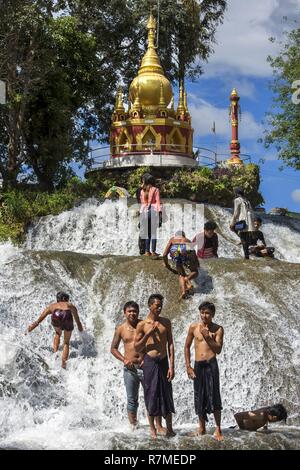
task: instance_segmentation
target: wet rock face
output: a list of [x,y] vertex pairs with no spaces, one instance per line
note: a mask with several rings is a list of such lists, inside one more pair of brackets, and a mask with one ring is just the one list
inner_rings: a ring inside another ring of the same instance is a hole
[[[12,247],[0,246],[0,448],[129,449],[150,447],[145,409],[141,392],[139,413],[140,429],[132,437],[128,430],[126,416],[126,401],[122,364],[111,355],[110,346],[116,325],[124,320],[123,305],[129,300],[136,300],[140,306],[140,318],[144,318],[148,310],[147,301],[150,294],[157,292],[165,297],[162,315],[172,320],[177,370],[173,384],[175,407],[174,425],[178,435],[172,442],[172,449],[215,448],[217,444],[210,435],[200,440],[187,437],[187,431],[194,430],[198,422],[193,407],[193,384],[186,376],[184,360],[184,345],[189,325],[199,319],[198,305],[206,299],[216,304],[215,322],[222,325],[225,331],[223,351],[218,357],[220,371],[224,429],[234,424],[233,413],[280,402],[288,409],[288,426],[271,426],[274,432],[268,435],[225,429],[226,440],[221,448],[261,449],[299,448],[300,345],[299,290],[299,265],[296,252],[300,228],[292,219],[284,226],[279,219],[265,218],[265,230],[278,244],[278,249],[286,261],[270,260],[242,260],[234,236],[228,228],[230,212],[211,206],[205,216],[219,221],[222,238],[220,250],[223,258],[201,262],[199,275],[195,282],[195,295],[187,301],[178,302],[178,277],[164,268],[163,261],[128,255],[136,249],[136,239],[130,239],[125,230],[116,255],[77,253],[71,237],[66,251],[65,241],[70,234],[66,220],[62,223],[62,238],[58,238],[60,251],[42,250],[49,241],[49,249],[53,247],[47,237],[48,221],[44,225],[43,231],[35,234],[35,247],[40,247],[40,251],[18,250]],[[78,310],[85,329],[81,336],[75,328],[71,339],[70,358],[66,372],[60,369],[61,348],[56,358],[52,353],[53,331],[49,317],[30,334],[24,335],[27,327],[55,297],[57,290],[67,291]],[[84,233],[91,249],[109,250],[109,239],[94,227],[92,231]],[[169,441],[158,439],[157,448],[169,448]],[[208,429],[212,435],[214,421],[210,417]],[[77,226],[71,230],[79,230],[81,215],[77,215]],[[293,263],[287,262],[289,256],[293,258]]]
[[[117,202],[107,201],[103,204],[91,198],[77,207],[56,216],[50,216],[42,218],[32,225],[29,230],[25,247],[29,249],[40,250],[70,251],[75,252],[122,256],[135,256],[139,255],[138,244],[138,220],[137,213],[140,205],[122,200]],[[170,237],[174,235],[175,231],[183,228],[180,224],[184,224],[184,230],[189,238],[193,238],[202,228],[204,219],[214,221],[218,224],[219,242],[219,256],[229,258],[241,257],[242,249],[238,246],[239,238],[229,230],[232,214],[231,210],[222,208],[217,206],[196,204],[186,200],[164,200],[163,226],[158,231],[158,252],[162,253]],[[287,217],[261,215],[263,222],[262,228],[268,245],[276,248],[276,258],[292,262],[300,262],[300,221]]]
[[25,400],[31,406],[39,408],[53,406],[57,406],[58,403],[62,404],[66,401],[60,396],[61,383],[59,378],[52,373],[51,369],[42,357],[33,350],[31,351],[26,350],[24,346],[18,345],[17,343],[13,346],[14,350],[12,352],[12,344],[7,339],[7,334],[5,335],[0,335],[0,339],[2,346],[2,353],[7,359],[5,363],[0,364],[0,396],[3,398],[11,398],[17,401]]

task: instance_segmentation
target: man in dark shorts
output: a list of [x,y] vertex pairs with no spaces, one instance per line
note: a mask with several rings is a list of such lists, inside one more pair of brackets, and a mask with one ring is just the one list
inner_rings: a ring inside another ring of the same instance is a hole
[[267,247],[263,233],[260,229],[262,224],[262,220],[260,217],[256,217],[254,220],[255,231],[250,234],[249,241],[249,251],[250,255],[253,255],[257,257],[267,257],[274,258],[274,253],[275,249],[272,247]]
[[[115,333],[111,346],[111,353],[120,361],[124,364],[124,380],[127,397],[127,410],[129,422],[134,430],[137,425],[137,414],[139,403],[139,390],[141,383],[143,386],[143,374],[142,365],[144,353],[138,353],[134,347],[134,343],[137,325],[142,321],[138,319],[139,313],[139,305],[133,301],[129,301],[124,306],[124,313],[126,321],[117,327]],[[161,419],[156,421],[156,426],[159,433],[163,433],[165,431],[161,424]],[[119,351],[119,347],[122,340],[124,347],[124,355]]]
[[145,320],[140,322],[137,327],[134,345],[137,352],[145,352],[143,363],[145,404],[147,409],[151,435],[153,438],[157,438],[157,430],[155,426],[155,417],[165,417],[167,428],[166,436],[169,437],[175,436],[172,425],[172,413],[175,413],[171,382],[174,377],[174,348],[171,324],[170,320],[166,318],[160,317],[163,304],[163,297],[159,294],[152,294],[148,300],[149,311]]
[[[199,306],[200,316],[200,323],[194,323],[190,325],[185,345],[185,360],[188,377],[194,381],[194,391],[195,411],[199,418],[199,429],[195,435],[202,435],[206,434],[206,428],[207,414],[213,413],[216,424],[216,429],[213,437],[219,441],[223,440],[221,428],[221,412],[222,406],[221,401],[219,379],[219,370],[216,355],[221,353],[223,342],[223,327],[212,322],[215,312],[215,305],[209,302],[204,302]],[[193,340],[195,347],[195,361],[194,368],[191,367],[191,357],[190,350]]]
[[80,332],[82,332],[83,328],[79,318],[77,310],[75,306],[69,302],[69,295],[63,292],[57,292],[57,302],[50,305],[44,310],[37,321],[36,321],[28,327],[28,332],[32,331],[49,315],[51,315],[51,323],[55,330],[54,344],[53,348],[55,354],[59,348],[62,331],[64,331],[64,341],[62,357],[62,366],[65,370],[69,354],[69,346],[72,333],[74,328],[73,319],[74,319]]

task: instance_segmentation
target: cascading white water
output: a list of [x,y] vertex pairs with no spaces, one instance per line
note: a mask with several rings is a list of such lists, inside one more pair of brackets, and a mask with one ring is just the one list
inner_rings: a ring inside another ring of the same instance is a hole
[[[294,448],[298,446],[300,418],[299,411],[300,324],[299,315],[299,253],[295,250],[300,241],[297,222],[279,228],[286,230],[284,244],[282,235],[274,236],[279,225],[268,219],[264,226],[267,238],[271,239],[283,259],[292,258],[293,263],[259,260],[248,263],[232,257],[240,256],[240,248],[235,245],[237,240],[228,229],[229,211],[211,206],[204,217],[218,220],[222,236],[220,254],[228,259],[213,260],[202,263],[195,296],[189,301],[178,303],[177,278],[165,269],[162,262],[128,256],[136,254],[137,222],[135,218],[132,239],[127,230],[133,224],[124,201],[100,205],[91,200],[81,206],[59,216],[46,218],[32,227],[26,246],[21,251],[8,244],[0,246],[0,448],[67,449],[153,448],[153,443],[149,439],[142,396],[139,416],[142,426],[135,434],[129,433],[126,418],[126,405],[122,365],[110,355],[110,344],[116,324],[122,321],[122,305],[128,300],[135,299],[141,305],[141,316],[145,315],[148,295],[156,291],[165,296],[164,314],[172,319],[176,351],[176,375],[173,386],[176,409],[175,427],[179,435],[170,443],[160,438],[155,445],[162,448],[213,448],[217,445],[227,448]],[[225,444],[216,444],[209,435],[200,441],[185,438],[185,431],[196,425],[193,407],[192,383],[185,376],[183,347],[188,325],[198,319],[198,303],[208,298],[216,303],[217,311],[215,321],[225,327],[224,349],[219,359],[223,405],[223,422],[225,427],[233,423],[233,412],[276,402],[283,402],[289,411],[289,434],[281,426],[273,436],[259,436],[227,430]],[[77,306],[85,327],[85,333],[74,332],[68,369],[64,372],[60,367],[60,353],[56,359],[52,352],[52,328],[48,319],[29,335],[25,335],[26,328],[61,289],[70,292],[72,300]],[[105,223],[116,210],[123,229],[119,235],[103,230]],[[189,236],[196,228],[195,212],[187,216],[184,227]],[[178,228],[181,212],[178,206],[174,212],[174,228]],[[293,248],[293,257],[286,246],[287,239]],[[165,242],[163,238],[159,245],[160,252]]]
[[[138,218],[136,214],[139,208],[137,204],[128,205],[125,199],[115,202],[108,200],[101,204],[96,199],[91,199],[72,209],[64,212],[57,216],[48,216],[40,219],[30,227],[25,247],[31,250],[51,250],[101,254],[132,256],[139,254],[137,242],[138,234]],[[214,206],[204,206],[186,201],[166,201],[166,221],[158,232],[158,250],[162,252],[168,240],[177,229],[184,229],[188,237],[192,237],[203,228],[203,218],[215,220],[219,227],[220,235],[219,240],[220,244],[219,255],[223,257],[238,257],[241,253],[241,248],[237,245],[239,240],[229,229],[231,214],[230,210]],[[263,216],[264,223],[262,228],[265,233],[267,243],[276,248],[276,256],[280,259],[292,262],[300,262],[300,222],[293,219],[278,217]]]

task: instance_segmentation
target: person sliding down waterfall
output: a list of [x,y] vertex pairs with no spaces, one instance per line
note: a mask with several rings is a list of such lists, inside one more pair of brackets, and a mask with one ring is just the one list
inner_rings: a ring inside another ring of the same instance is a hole
[[261,408],[251,411],[240,412],[235,414],[234,416],[238,425],[241,430],[253,431],[257,431],[258,429],[263,428],[263,431],[267,431],[269,423],[273,423],[278,422],[283,420],[286,421],[287,417],[287,412],[285,408],[282,404],[277,404],[275,405]]
[[[123,309],[126,321],[117,327],[114,336],[111,346],[111,353],[120,361],[124,364],[124,380],[127,397],[127,407],[128,419],[134,431],[137,425],[137,412],[139,404],[138,400],[140,384],[143,384],[143,374],[142,365],[144,353],[142,352],[137,352],[134,348],[134,342],[137,326],[141,321],[139,318],[139,306],[136,302],[130,301],[125,304]],[[162,427],[161,419],[157,418],[156,423],[157,429],[159,433],[165,433],[166,430]],[[123,342],[124,348],[124,355],[120,354],[119,347],[121,341]]]
[[237,233],[241,240],[243,247],[244,255],[245,259],[249,259],[249,246],[251,242],[250,238],[252,234],[255,230],[254,223],[254,213],[250,202],[246,199],[244,191],[242,188],[236,188],[235,191],[236,197],[234,200],[234,211],[232,221],[230,225],[230,229],[234,232]]
[[[204,302],[199,306],[200,316],[200,323],[194,323],[190,325],[185,344],[185,360],[188,377],[194,381],[194,395],[195,411],[199,418],[199,430],[192,435],[200,436],[206,434],[207,413],[213,413],[215,419],[216,427],[214,438],[219,441],[223,440],[221,428],[221,413],[222,407],[219,380],[219,370],[216,355],[221,353],[223,344],[223,338],[224,332],[222,326],[216,324],[212,321],[215,314],[215,305],[209,302]],[[191,367],[191,357],[190,350],[193,340],[195,347],[195,359],[194,368]]]
[[155,427],[155,417],[165,417],[167,428],[166,436],[171,437],[175,436],[172,425],[172,413],[175,413],[171,383],[174,377],[174,346],[170,319],[160,317],[163,304],[163,297],[159,294],[152,294],[148,300],[149,312],[145,320],[140,322],[137,327],[134,345],[137,352],[145,352],[142,366],[144,375],[144,394],[146,409],[147,409],[151,435],[153,438],[157,438],[157,430]]
[[43,311],[38,320],[31,324],[28,328],[28,332],[32,332],[48,315],[51,315],[51,322],[55,332],[53,349],[55,354],[59,348],[62,331],[64,331],[64,340],[62,358],[62,368],[66,369],[66,363],[69,356],[69,347],[70,341],[74,327],[73,320],[74,319],[80,332],[82,332],[83,328],[76,307],[69,302],[69,295],[63,292],[58,292],[56,296],[57,302],[50,305]]
[[155,185],[155,181],[152,175],[148,174],[143,176],[143,186],[139,195],[141,204],[140,215],[140,238],[145,239],[145,256],[151,256],[150,245],[152,250],[152,256],[157,257],[156,249],[157,239],[157,228],[162,226],[162,208],[159,189]]
[[[198,275],[199,262],[194,251],[190,249],[190,240],[188,239],[183,231],[177,231],[174,236],[169,241],[165,249],[163,256],[165,266],[172,272],[179,275],[179,282],[180,296],[179,300],[186,299],[191,294],[193,294],[193,287],[191,280],[196,278]],[[176,271],[170,266],[168,258],[168,253],[176,264]],[[183,267],[186,266],[190,269],[191,273],[187,275]]]

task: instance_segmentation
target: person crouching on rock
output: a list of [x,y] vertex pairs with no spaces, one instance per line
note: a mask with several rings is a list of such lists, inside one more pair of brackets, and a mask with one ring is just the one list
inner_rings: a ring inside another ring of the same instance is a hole
[[215,231],[217,227],[216,223],[212,221],[209,221],[204,224],[204,231],[199,233],[193,238],[192,243],[192,247],[196,245],[197,247],[197,257],[201,259],[218,258],[218,236]]
[[[196,257],[192,258],[192,254],[190,248],[191,243],[183,231],[177,231],[174,237],[171,238],[168,243],[163,254],[163,257],[165,265],[170,271],[179,275],[179,282],[180,296],[179,300],[185,299],[188,295],[193,293],[193,287],[191,280],[197,277],[199,264]],[[169,253],[174,262],[176,263],[176,271],[170,266],[168,258]],[[188,276],[184,270],[184,266],[188,266],[191,272]]]
[[31,324],[28,328],[28,332],[32,332],[48,315],[51,315],[51,323],[55,331],[54,343],[53,348],[55,354],[59,350],[60,340],[63,330],[64,332],[64,340],[62,358],[62,366],[65,370],[69,354],[69,347],[70,341],[74,327],[73,320],[74,319],[80,332],[82,332],[83,328],[76,307],[69,302],[69,295],[63,292],[58,292],[56,298],[57,298],[57,302],[50,305],[43,311],[38,320]]
[[257,257],[265,257],[274,258],[274,253],[275,249],[272,247],[267,247],[263,233],[260,229],[262,224],[262,220],[259,216],[254,219],[254,225],[255,231],[251,233],[249,240],[250,245],[249,246],[249,251],[250,255],[253,255]]

